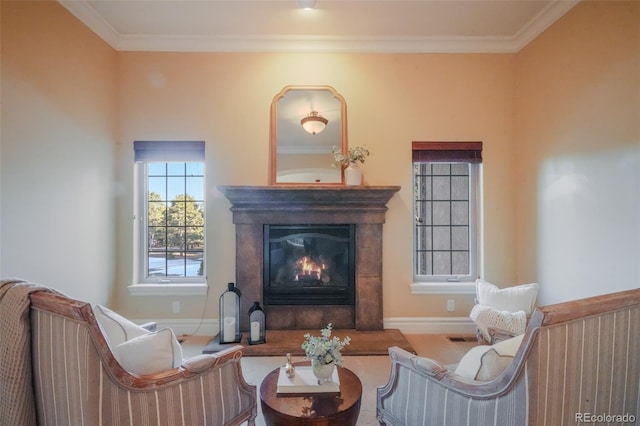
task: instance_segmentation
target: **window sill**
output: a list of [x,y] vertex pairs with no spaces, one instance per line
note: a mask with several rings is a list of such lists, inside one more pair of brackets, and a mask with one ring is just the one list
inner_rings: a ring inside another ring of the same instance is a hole
[[467,294],[474,295],[476,292],[476,282],[415,282],[410,285],[412,295],[413,294]]
[[206,295],[207,293],[208,287],[206,283],[200,283],[196,284],[135,284],[128,287],[129,294],[132,296],[189,296]]

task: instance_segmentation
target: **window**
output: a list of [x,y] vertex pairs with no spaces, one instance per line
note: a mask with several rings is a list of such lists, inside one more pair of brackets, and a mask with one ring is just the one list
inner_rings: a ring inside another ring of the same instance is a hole
[[478,211],[478,195],[482,142],[413,142],[414,210],[415,214],[414,231],[414,280],[418,282],[434,282],[447,283],[474,282],[478,277]]
[[138,186],[137,197],[137,218],[138,235],[136,252],[138,256],[137,267],[138,283],[175,284],[204,283],[206,275],[205,262],[205,199],[204,142],[169,142],[135,141],[134,147]]

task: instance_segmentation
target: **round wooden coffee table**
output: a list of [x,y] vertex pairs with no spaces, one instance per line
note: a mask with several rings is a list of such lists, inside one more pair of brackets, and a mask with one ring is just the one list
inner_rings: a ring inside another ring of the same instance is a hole
[[[349,369],[342,367],[337,367],[340,381],[340,395],[327,395],[317,394],[301,396],[277,396],[277,387],[279,368],[272,371],[266,376],[260,387],[260,396],[262,411],[267,425],[271,426],[290,425],[339,426],[356,425],[360,409],[362,390],[362,384],[358,377]],[[310,365],[310,362],[297,362],[295,366]]]

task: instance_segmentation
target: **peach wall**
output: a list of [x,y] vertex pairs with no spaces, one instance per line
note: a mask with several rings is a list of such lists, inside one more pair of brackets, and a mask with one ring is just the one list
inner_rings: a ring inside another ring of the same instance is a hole
[[115,111],[115,51],[55,2],[4,2],[0,3],[2,10],[2,78],[1,82],[2,122],[0,145],[1,157],[1,244],[0,270],[1,276],[16,276],[53,286],[75,297],[99,303],[107,303],[115,272],[115,228],[112,178],[113,174],[113,147]]
[[[447,296],[411,295],[409,287],[412,281],[412,209],[411,140],[480,140],[484,142],[485,245],[485,274],[498,283],[511,283],[515,278],[515,207],[511,143],[514,79],[513,55],[292,54],[252,53],[150,53],[124,52],[119,54],[119,93],[118,174],[122,188],[129,188],[132,177],[132,141],[138,139],[193,139],[206,141],[208,200],[207,206],[209,283],[208,318],[217,318],[217,300],[227,282],[235,279],[235,236],[228,201],[215,189],[217,185],[268,185],[269,115],[271,100],[286,85],[331,85],[346,99],[350,145],[367,144],[372,153],[364,166],[365,183],[373,185],[402,185],[402,190],[391,200],[384,230],[384,317],[468,316],[473,296],[458,296],[457,311],[447,314],[445,307]],[[119,271],[115,306],[126,315],[170,317],[170,298],[146,299],[142,307],[138,298],[129,296],[125,287],[132,281],[131,250],[131,194],[124,193],[119,208]],[[182,298],[186,318],[204,309],[204,301],[199,298]]]
[[640,2],[596,2],[588,1],[579,4],[517,55],[516,123],[517,169],[514,177],[517,181],[518,279],[522,281],[537,281],[541,282],[540,303],[550,303],[639,286],[640,276]]

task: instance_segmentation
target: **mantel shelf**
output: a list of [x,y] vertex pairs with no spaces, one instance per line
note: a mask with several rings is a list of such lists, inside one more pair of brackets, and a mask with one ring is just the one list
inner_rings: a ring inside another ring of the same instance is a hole
[[317,208],[330,207],[338,210],[342,210],[356,207],[376,209],[382,208],[386,209],[386,204],[393,195],[400,190],[400,186],[352,186],[286,185],[276,186],[219,186],[218,188],[229,200],[232,204],[232,211],[239,209],[256,208],[261,210],[266,209],[289,209],[297,207],[310,208]]

